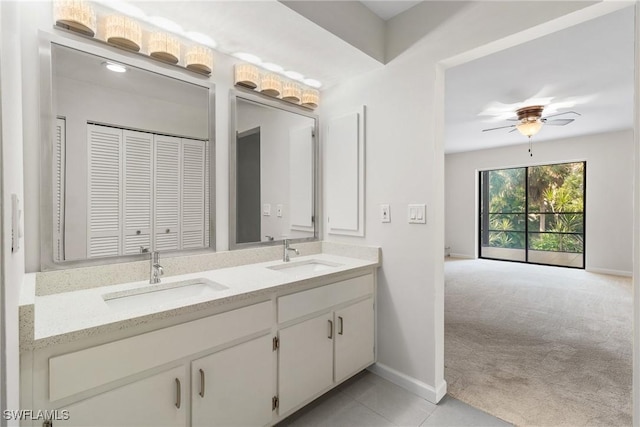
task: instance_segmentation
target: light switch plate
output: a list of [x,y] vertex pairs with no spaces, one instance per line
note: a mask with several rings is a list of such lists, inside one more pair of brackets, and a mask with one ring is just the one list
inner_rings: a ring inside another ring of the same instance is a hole
[[381,204],[380,207],[380,219],[382,223],[389,223],[391,222],[390,211],[390,205],[388,204]]
[[412,224],[426,224],[426,204],[408,204],[408,222]]
[[282,217],[283,215],[283,205],[281,204],[277,204],[276,209],[276,213],[277,217]]
[[270,216],[271,214],[271,205],[267,203],[263,205],[263,216]]

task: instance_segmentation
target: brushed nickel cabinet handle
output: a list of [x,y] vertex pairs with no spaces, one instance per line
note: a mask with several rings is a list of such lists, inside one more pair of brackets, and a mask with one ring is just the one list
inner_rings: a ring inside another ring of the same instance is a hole
[[177,378],[175,378],[176,386],[176,402],[175,404],[176,408],[180,409],[181,403],[181,384],[179,379]]
[[340,316],[338,317],[340,324],[340,329],[338,333],[339,335],[343,335],[343,326],[344,322],[342,317]]
[[165,233],[170,233],[170,229],[168,227],[165,231]]
[[200,377],[200,390],[199,395],[202,397],[204,397],[205,393],[205,374],[203,370],[201,369],[199,369]]
[[328,339],[332,339],[333,337],[333,322],[332,320],[328,320],[329,326],[329,332]]

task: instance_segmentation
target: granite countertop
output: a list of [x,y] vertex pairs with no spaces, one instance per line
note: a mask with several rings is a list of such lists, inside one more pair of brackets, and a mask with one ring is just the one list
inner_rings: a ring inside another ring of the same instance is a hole
[[20,309],[21,349],[34,349],[76,340],[85,337],[122,329],[163,319],[208,309],[214,306],[250,299],[278,291],[296,290],[320,277],[338,276],[350,271],[378,266],[380,262],[323,253],[307,256],[292,258],[290,265],[312,260],[319,260],[336,266],[315,272],[294,273],[266,268],[285,264],[281,260],[258,263],[169,277],[162,280],[161,287],[171,287],[173,283],[202,278],[209,279],[228,288],[209,293],[179,298],[166,302],[145,304],[141,302],[135,305],[112,308],[104,300],[103,295],[116,293],[121,294],[134,293],[138,290],[151,287],[147,280],[41,296],[35,296],[35,280],[29,276],[25,285]]

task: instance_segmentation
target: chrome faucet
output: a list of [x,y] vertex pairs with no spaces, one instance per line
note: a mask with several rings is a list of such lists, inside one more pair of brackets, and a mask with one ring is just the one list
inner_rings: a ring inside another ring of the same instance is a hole
[[293,251],[298,255],[300,254],[299,253],[298,249],[290,247],[289,245],[290,243],[288,239],[284,239],[283,242],[283,262],[290,262],[289,251]]
[[159,263],[159,251],[152,251],[150,258],[150,277],[149,284],[156,284],[161,282],[160,276],[164,274],[163,267]]

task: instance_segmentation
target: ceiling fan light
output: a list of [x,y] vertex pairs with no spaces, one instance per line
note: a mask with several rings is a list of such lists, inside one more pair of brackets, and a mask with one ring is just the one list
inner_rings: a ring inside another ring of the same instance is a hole
[[516,125],[517,130],[524,136],[530,137],[535,135],[541,130],[542,126],[542,122],[538,120],[529,121],[531,120],[526,120]]

